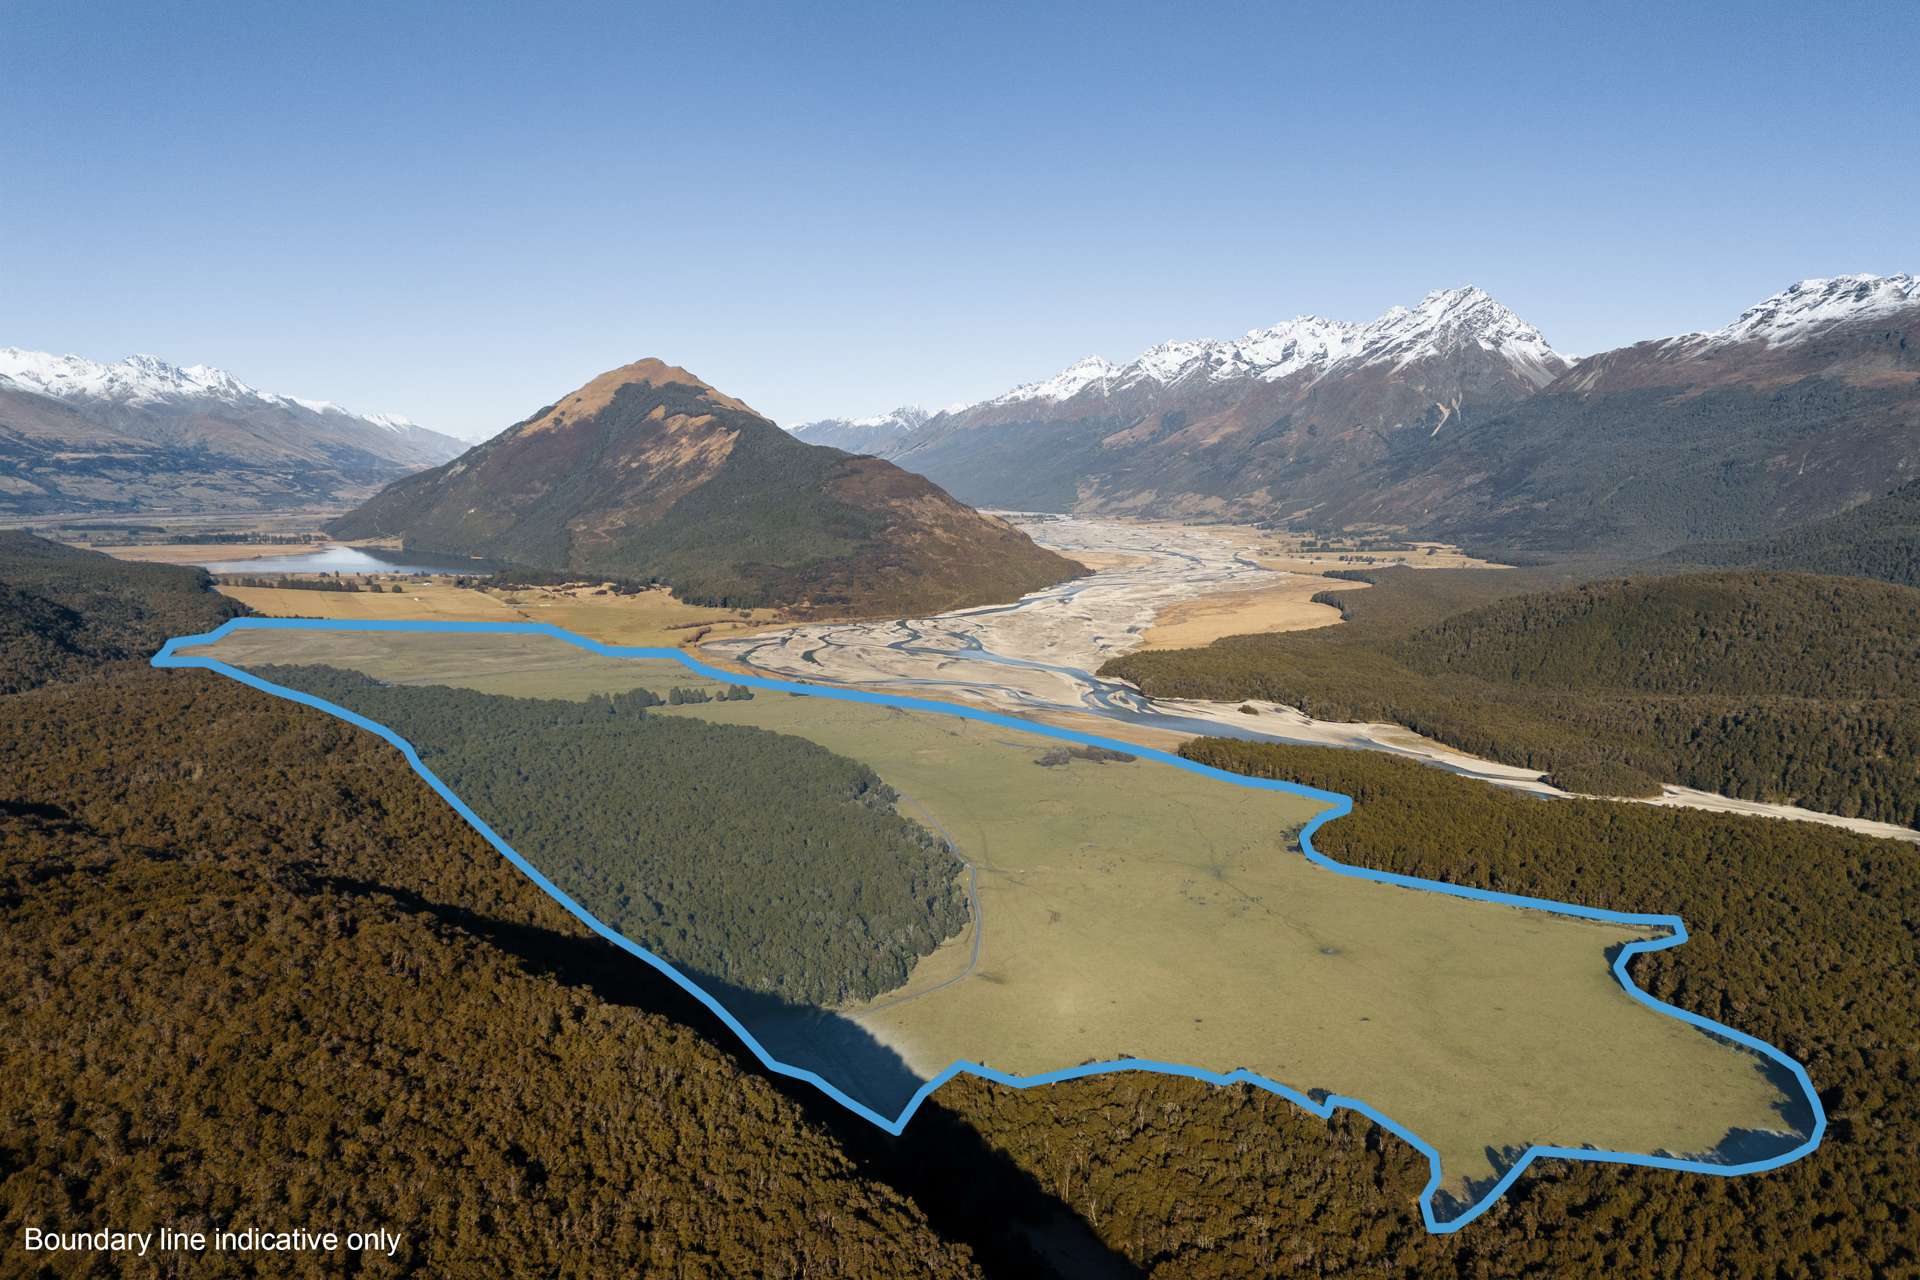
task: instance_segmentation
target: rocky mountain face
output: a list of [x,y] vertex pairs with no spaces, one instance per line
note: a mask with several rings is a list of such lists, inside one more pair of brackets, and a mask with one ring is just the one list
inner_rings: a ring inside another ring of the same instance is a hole
[[339,405],[260,391],[219,369],[198,365],[182,368],[143,354],[113,364],[0,347],[0,514],[242,511],[343,504],[363,499],[394,478],[456,456],[465,444],[396,416],[358,414]]
[[1230,341],[1168,342],[1121,366],[1092,356],[1049,378],[881,438],[874,451],[937,480],[964,500],[1002,508],[1272,520],[1313,528],[1376,526],[1458,539],[1505,551],[1654,550],[1684,542],[1757,536],[1867,500],[1920,474],[1920,280],[1859,275],[1803,281],[1756,305],[1719,330],[1655,340],[1573,361],[1554,351],[1539,331],[1476,288],[1443,291],[1363,325],[1307,316]]
[[966,500],[1006,507],[1191,516],[1300,514],[1312,507],[1311,494],[1342,482],[1373,461],[1467,427],[1536,391],[1570,367],[1537,330],[1477,288],[1431,293],[1414,308],[1396,308],[1368,324],[1306,316],[1232,340],[1165,342],[1122,366],[1091,356],[1052,377],[967,408],[938,415],[899,441],[884,455],[935,478]]
[[1080,566],[1038,547],[1011,525],[963,506],[931,482],[880,460],[806,443],[679,367],[644,359],[607,373],[443,466],[403,479],[329,527],[340,537],[398,536],[420,550],[474,556],[557,572],[669,583],[686,599],[725,605],[784,604],[805,612],[923,613],[1006,600],[1083,572]]

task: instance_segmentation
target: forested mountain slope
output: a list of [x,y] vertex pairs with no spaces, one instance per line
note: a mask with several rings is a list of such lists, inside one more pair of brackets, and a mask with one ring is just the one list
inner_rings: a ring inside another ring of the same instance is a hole
[[171,636],[203,632],[246,610],[242,605],[212,591],[209,575],[197,568],[126,563],[95,552],[76,549],[18,531],[0,530],[0,693],[13,692],[55,680],[82,677],[104,662],[147,659]]
[[[939,1239],[918,1207],[857,1169],[828,1132],[723,1047],[650,1008],[649,971],[589,934],[487,845],[371,734],[206,674],[133,671],[115,680],[14,694],[0,728],[8,813],[0,829],[0,1071],[9,1082],[1,1108],[0,1218],[13,1241],[24,1224],[69,1230],[147,1221],[185,1225],[385,1224],[402,1235],[397,1260],[368,1259],[363,1274],[516,1275],[663,1273],[973,1274],[967,1250]],[[258,1274],[256,1257],[203,1257],[196,1275]]]
[[1680,564],[1746,566],[1873,578],[1902,585],[1920,587],[1920,480],[1912,481],[1896,490],[1834,516],[1796,526],[1769,537],[1742,542],[1698,544],[1677,549],[1667,559]]
[[1793,573],[1742,572],[1599,581],[1561,592],[1515,596],[1474,609],[1417,631],[1395,647],[1396,657],[1429,675],[1459,675],[1544,689],[1627,690],[1657,694],[1771,695],[1840,700],[1875,698],[1920,699],[1920,590]]

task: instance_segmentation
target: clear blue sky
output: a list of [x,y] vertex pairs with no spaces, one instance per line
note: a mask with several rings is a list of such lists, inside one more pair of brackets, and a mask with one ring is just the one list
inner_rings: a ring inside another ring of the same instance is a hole
[[1120,359],[1165,338],[1226,336],[1307,311],[1360,320],[1438,287],[1478,283],[1575,353],[1722,322],[1801,276],[1920,270],[1920,134],[1915,133],[1920,4],[1400,5],[536,4],[129,4],[0,0],[0,343],[112,359],[134,351],[223,366],[259,386],[393,412],[472,438],[489,434],[606,368],[646,354],[679,362],[781,421],[989,396],[1094,352]]

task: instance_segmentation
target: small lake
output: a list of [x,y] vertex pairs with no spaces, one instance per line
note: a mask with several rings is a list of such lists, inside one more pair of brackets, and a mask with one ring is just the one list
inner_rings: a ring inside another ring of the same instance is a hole
[[207,562],[200,566],[215,574],[275,574],[298,573],[374,574],[489,573],[496,567],[488,561],[436,556],[377,548],[360,548],[334,544],[303,552],[244,559]]

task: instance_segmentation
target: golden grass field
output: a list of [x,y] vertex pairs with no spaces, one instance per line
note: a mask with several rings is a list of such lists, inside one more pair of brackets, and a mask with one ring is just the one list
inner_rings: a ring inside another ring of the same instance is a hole
[[[1732,1128],[1777,1129],[1779,1095],[1754,1056],[1634,1003],[1610,976],[1606,949],[1642,930],[1355,880],[1308,864],[1294,837],[1319,806],[1308,798],[1245,787],[1158,762],[1037,764],[1060,744],[1008,727],[919,712],[763,691],[755,700],[664,708],[660,711],[795,733],[867,763],[903,795],[903,810],[946,830],[978,873],[983,956],[968,973],[972,937],[964,932],[920,964],[904,988],[848,1013],[925,1078],[961,1057],[1025,1075],[1125,1056],[1255,1072],[1297,1088],[1362,1097],[1434,1144],[1453,1192],[1494,1176],[1489,1153],[1535,1143],[1697,1154],[1712,1149]],[[525,696],[583,697],[592,691],[695,684],[676,663],[601,658],[541,637],[239,632],[209,649],[230,663],[327,662],[398,683],[450,684]]]
[[730,610],[691,605],[675,599],[666,587],[623,596],[592,587],[489,589],[456,586],[451,580],[395,578],[403,587],[402,593],[338,592],[222,585],[219,590],[266,616],[391,620],[529,621],[549,623],[608,644],[673,647],[690,645],[715,637],[762,629],[779,621],[781,615],[771,610]]
[[1364,589],[1369,583],[1297,574],[1274,586],[1248,590],[1216,592],[1181,603],[1160,612],[1142,637],[1139,649],[1166,649],[1202,646],[1226,636],[1306,630],[1340,623],[1342,615],[1336,607],[1311,600],[1322,592]]
[[218,544],[197,543],[88,546],[83,543],[77,545],[132,562],[184,565],[194,565],[219,561],[258,559],[313,551],[318,548],[312,543],[300,541]]

